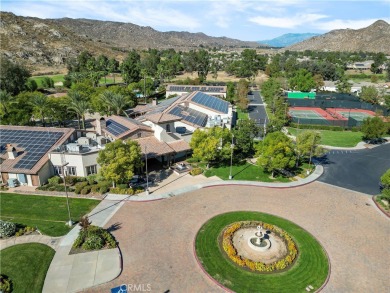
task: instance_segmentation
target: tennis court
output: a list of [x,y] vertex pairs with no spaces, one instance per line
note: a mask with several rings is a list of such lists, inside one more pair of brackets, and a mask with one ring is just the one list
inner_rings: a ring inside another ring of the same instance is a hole
[[348,118],[350,117],[358,121],[362,121],[366,118],[368,117],[372,117],[375,116],[370,113],[365,112],[349,111],[344,109],[344,111],[337,111],[337,113],[341,114],[343,117]]
[[289,113],[291,116],[299,118],[311,118],[309,119],[316,118],[320,118],[325,119],[318,113],[314,111],[310,110],[290,110]]

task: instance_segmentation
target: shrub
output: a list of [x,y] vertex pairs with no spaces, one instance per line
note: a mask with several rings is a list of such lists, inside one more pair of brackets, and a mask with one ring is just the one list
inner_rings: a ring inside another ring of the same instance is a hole
[[58,176],[54,176],[48,179],[48,184],[51,185],[57,185],[61,183],[62,182],[62,178]]
[[94,174],[87,176],[87,179],[86,179],[90,185],[93,185],[97,183],[97,175],[95,174]]
[[119,184],[116,186],[120,189],[127,189],[129,186],[126,184]]
[[105,186],[101,186],[99,190],[100,193],[103,194],[108,192],[110,188]]
[[194,176],[199,175],[203,173],[203,170],[200,168],[193,168],[190,172],[191,175]]
[[134,190],[130,188],[126,188],[122,189],[123,188],[115,187],[117,188],[112,188],[110,189],[110,193],[117,194],[125,194],[132,195],[134,194]]
[[94,185],[92,185],[91,188],[91,193],[99,193],[100,187],[96,184]]
[[80,182],[75,184],[75,191],[73,191],[77,194],[80,194],[82,189],[88,185],[88,182],[84,181],[86,182]]
[[88,185],[84,187],[80,192],[80,194],[84,195],[89,194],[91,190],[91,186]]
[[37,190],[47,191],[50,186],[48,185],[45,185],[37,187]]
[[82,248],[86,250],[95,250],[100,249],[104,247],[104,239],[101,238],[100,235],[92,235],[87,237],[82,245]]
[[0,220],[0,238],[9,237],[13,236],[15,234],[16,230],[16,226],[14,223],[10,222],[8,222]]
[[72,186],[76,184],[78,181],[77,176],[66,176],[65,179],[65,183],[68,185],[72,185]]
[[13,288],[12,280],[7,276],[3,274],[1,274],[0,277],[0,292],[7,293],[8,293],[12,292]]
[[88,217],[89,216],[84,216],[82,217],[81,217],[79,221],[79,225],[80,225],[82,230],[86,231],[91,226],[91,222]]

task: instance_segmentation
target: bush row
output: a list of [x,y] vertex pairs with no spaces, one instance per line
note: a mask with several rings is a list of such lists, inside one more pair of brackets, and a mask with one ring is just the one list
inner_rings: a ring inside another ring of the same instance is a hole
[[[270,272],[284,269],[291,265],[296,257],[298,253],[298,251],[294,242],[287,232],[276,226],[267,223],[257,222],[236,222],[227,227],[223,233],[222,244],[223,249],[231,260],[238,265],[242,267],[246,267],[253,271],[266,272]],[[242,256],[237,255],[237,251],[234,246],[232,239],[235,232],[239,229],[243,227],[255,227],[259,225],[265,229],[273,232],[279,235],[283,238],[287,245],[288,250],[288,254],[282,259],[270,264],[266,264],[261,262],[256,262],[248,259]]]
[[191,175],[194,176],[199,175],[203,173],[203,170],[201,168],[197,167],[198,168],[193,168],[190,172]]
[[[344,130],[343,128],[339,126],[321,125],[300,124],[299,124],[291,122],[289,125],[291,127],[301,129],[312,129],[323,130],[340,131]],[[356,127],[354,128],[357,129]],[[356,131],[358,130],[354,130]]]

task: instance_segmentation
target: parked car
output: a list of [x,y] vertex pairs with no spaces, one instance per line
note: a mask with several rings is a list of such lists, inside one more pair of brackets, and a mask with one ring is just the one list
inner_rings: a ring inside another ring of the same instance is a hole
[[140,175],[134,175],[132,179],[129,182],[129,187],[131,188],[142,187],[146,187],[146,183],[147,183],[145,179]]

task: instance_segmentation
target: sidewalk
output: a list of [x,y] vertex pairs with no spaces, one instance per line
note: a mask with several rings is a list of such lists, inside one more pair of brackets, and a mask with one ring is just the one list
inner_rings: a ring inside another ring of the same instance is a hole
[[[316,165],[315,170],[308,177],[287,183],[274,183],[250,181],[228,180],[223,180],[215,176],[208,178],[202,175],[197,176],[183,175],[174,182],[168,187],[154,190],[150,189],[150,193],[146,195],[146,192],[134,196],[111,194],[107,194],[106,199],[115,200],[140,201],[147,201],[158,200],[175,196],[199,189],[216,186],[237,185],[255,186],[259,187],[282,188],[296,187],[310,183],[318,179],[323,173],[324,170],[322,165]],[[194,180],[198,180],[195,183]]]
[[5,248],[19,244],[30,243],[40,243],[49,246],[55,250],[59,249],[58,248],[58,245],[62,237],[54,237],[43,235],[24,235],[22,236],[9,238],[0,240],[0,250],[5,249]]
[[[119,248],[96,251],[69,255],[73,242],[77,238],[80,227],[77,225],[66,235],[62,238],[59,244],[55,255],[48,270],[43,288],[43,292],[75,292],[113,280],[121,273],[121,256]],[[123,204],[123,202],[104,200],[89,213],[89,218],[94,225],[103,227],[115,213]]]

